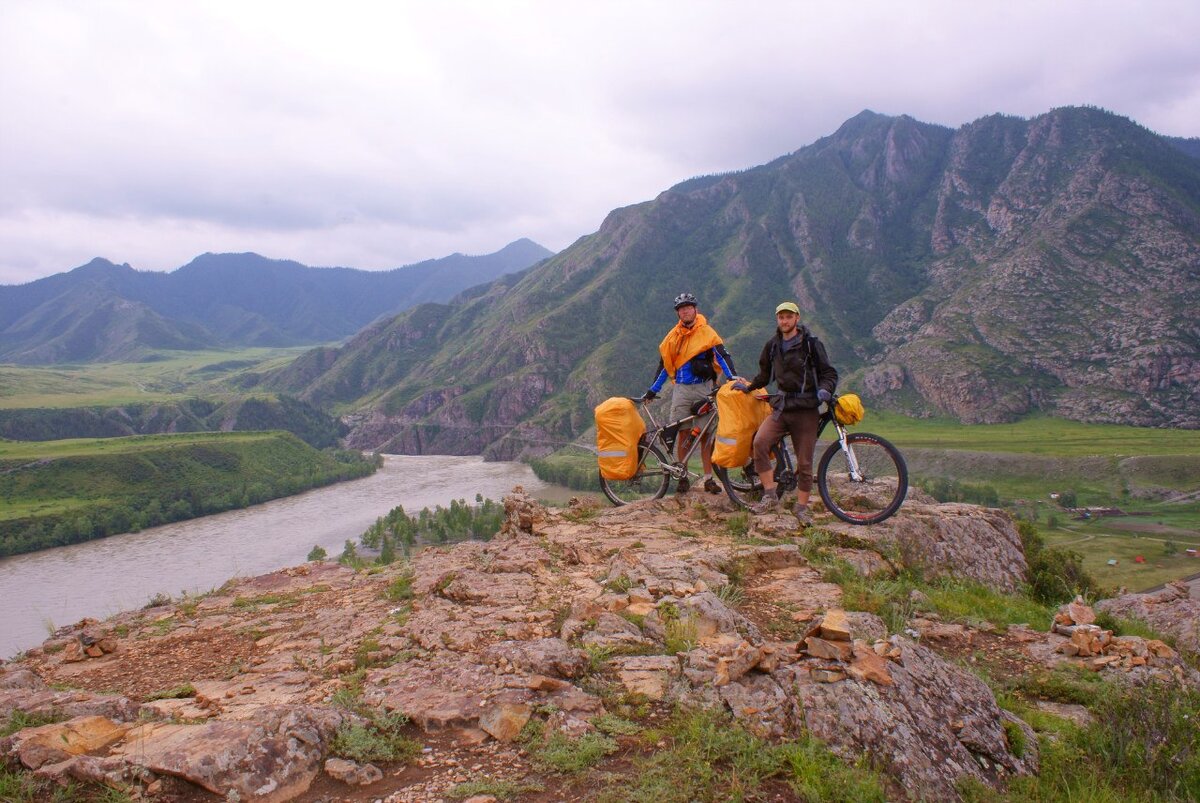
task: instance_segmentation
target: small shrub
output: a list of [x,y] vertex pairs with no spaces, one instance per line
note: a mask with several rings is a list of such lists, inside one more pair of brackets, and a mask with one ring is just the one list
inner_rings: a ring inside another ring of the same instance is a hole
[[585,674],[592,675],[599,673],[603,668],[605,664],[614,653],[613,647],[609,646],[600,646],[589,644],[583,647],[585,653],[587,657],[587,663],[584,669]]
[[385,592],[386,597],[393,601],[402,601],[412,599],[413,595],[412,584],[414,576],[410,566],[405,568],[388,586]]
[[609,590],[615,593],[627,593],[632,587],[633,583],[630,577],[623,574],[615,578],[609,580],[605,583],[605,587]]
[[565,774],[577,774],[591,767],[619,748],[617,742],[609,736],[598,733],[588,733],[574,739],[556,731],[540,744],[533,744],[528,746],[533,763],[543,769]]
[[1022,728],[1016,723],[1006,719],[1002,724],[1005,735],[1006,742],[1011,753],[1019,759],[1024,757],[1027,747],[1025,734]]
[[726,526],[727,530],[735,539],[744,537],[749,532],[750,526],[750,518],[748,513],[744,511],[740,511],[729,516],[726,521]]
[[664,631],[665,629],[664,645],[668,654],[676,654],[693,650],[698,640],[698,633],[696,623],[689,618],[685,619],[673,618],[665,621]]
[[343,551],[339,557],[338,562],[343,565],[353,568],[361,568],[364,564],[363,559],[358,555],[356,547],[351,540],[346,540]]
[[736,608],[745,602],[745,595],[741,588],[733,583],[729,583],[715,589],[713,593],[729,607]]
[[1129,619],[1117,617],[1106,611],[1097,611],[1095,624],[1102,629],[1109,630],[1116,636],[1136,636],[1148,639],[1156,639],[1174,645],[1174,638],[1168,635],[1160,633],[1148,624],[1138,619]]
[[13,710],[9,715],[7,722],[0,726],[0,738],[11,735],[23,729],[64,721],[67,717],[56,712],[41,714],[31,714],[18,710]]
[[783,745],[779,748],[786,765],[789,784],[803,800],[818,801],[854,801],[858,803],[884,803],[888,800],[883,779],[869,767],[865,758],[849,764],[836,756],[822,743],[810,737],[806,737]]
[[197,692],[196,688],[190,683],[185,683],[170,689],[163,690],[153,693],[147,697],[148,701],[167,699],[178,699],[194,697]]
[[324,561],[327,557],[327,552],[321,545],[315,545],[309,553],[306,558],[307,561]]
[[1110,697],[1117,693],[1115,688],[1099,674],[1075,665],[1061,665],[1052,670],[1040,670],[1020,675],[1009,682],[1009,687],[1032,697],[1056,702],[1077,704],[1105,711]]
[[173,600],[172,596],[164,592],[158,592],[152,597],[151,597],[143,608],[147,609],[164,606],[171,604]]
[[634,722],[612,714],[604,714],[591,720],[592,724],[601,732],[610,736],[625,736],[636,735],[644,729]]
[[377,714],[369,719],[344,723],[336,732],[331,748],[332,755],[363,763],[377,763],[403,760],[419,753],[421,744],[402,735],[401,730],[407,723],[407,717],[392,713]]
[[810,736],[776,746],[750,733],[726,713],[710,710],[679,710],[662,728],[643,732],[642,742],[658,747],[647,755],[635,759],[634,771],[620,778],[597,797],[603,803],[634,801],[641,803],[711,803],[759,799],[765,782],[774,779],[788,783],[803,801],[885,801],[884,788],[879,776],[861,763],[847,764]]
[[490,795],[501,801],[507,801],[525,794],[540,792],[544,790],[544,786],[535,782],[517,781],[487,778],[474,781],[470,781],[459,784],[452,788],[447,794],[451,799],[459,800],[473,797]]
[[1028,566],[1028,577],[1031,597],[1048,605],[1068,601],[1078,595],[1094,598],[1100,590],[1099,583],[1083,569],[1083,559],[1080,554],[1071,550],[1048,548],[1034,524],[1026,521],[1017,521],[1017,528],[1020,534]]

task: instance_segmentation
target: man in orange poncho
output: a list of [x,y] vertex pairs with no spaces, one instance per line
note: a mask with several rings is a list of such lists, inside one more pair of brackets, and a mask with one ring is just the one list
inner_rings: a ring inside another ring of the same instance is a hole
[[[679,320],[659,345],[660,358],[656,378],[644,398],[648,400],[655,398],[669,377],[674,383],[670,421],[675,421],[692,414],[693,405],[702,400],[715,388],[718,367],[730,380],[736,375],[732,359],[718,334],[698,311],[696,297],[690,293],[682,293],[674,299],[674,307]],[[700,450],[704,473],[704,488],[708,493],[721,494],[721,488],[712,475],[711,438],[704,438]],[[681,459],[691,444],[692,436],[689,431],[680,433],[677,443],[678,454]],[[687,477],[678,482],[677,493],[686,492],[691,485]],[[694,425],[702,428],[708,420],[706,415]]]

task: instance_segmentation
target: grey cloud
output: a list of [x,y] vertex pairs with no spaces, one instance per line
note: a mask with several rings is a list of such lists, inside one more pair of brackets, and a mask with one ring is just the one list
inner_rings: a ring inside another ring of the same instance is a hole
[[200,251],[255,250],[309,263],[388,267],[456,251],[488,252],[524,235],[557,249],[596,229],[609,209],[639,202],[690,176],[749,168],[813,142],[864,108],[955,127],[992,112],[1031,116],[1061,104],[1102,104],[1164,134],[1200,135],[1200,50],[1194,46],[1200,7],[1188,2],[1013,2],[995,6],[937,0],[925,3],[862,2],[832,6],[767,0],[753,4],[637,3],[401,4],[333,10],[268,3],[155,4],[116,0],[101,6],[49,2],[9,4],[0,41],[0,283],[63,270],[97,255],[159,269],[178,266]]

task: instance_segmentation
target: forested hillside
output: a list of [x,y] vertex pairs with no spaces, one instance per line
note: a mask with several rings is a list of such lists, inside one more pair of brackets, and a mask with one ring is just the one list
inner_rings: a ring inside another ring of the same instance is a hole
[[0,557],[69,544],[251,505],[339,481],[365,476],[375,471],[375,461],[356,452],[315,450],[291,434],[279,432],[256,432],[134,437],[28,443],[0,440]]

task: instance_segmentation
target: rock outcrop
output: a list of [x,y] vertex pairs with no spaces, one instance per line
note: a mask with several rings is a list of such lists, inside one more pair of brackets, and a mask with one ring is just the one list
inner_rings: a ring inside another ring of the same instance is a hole
[[[721,708],[754,733],[777,740],[812,733],[849,760],[870,754],[891,775],[897,796],[953,800],[966,777],[993,787],[1038,769],[1037,741],[1027,725],[999,708],[987,685],[924,642],[889,628],[874,614],[844,609],[843,592],[804,557],[805,539],[781,517],[755,517],[743,536],[730,536],[728,501],[684,497],[601,510],[578,505],[550,511],[517,491],[505,500],[506,522],[493,540],[422,550],[408,564],[370,573],[318,562],[230,584],[206,597],[118,615],[105,623],[84,622],[0,670],[0,712],[55,713],[55,720],[0,740],[0,753],[45,777],[83,779],[122,788],[184,782],[239,801],[304,799],[314,779],[397,790],[389,800],[441,799],[472,756],[502,756],[506,766],[529,766],[515,742],[535,717],[547,729],[578,737],[620,699]],[[848,538],[829,526],[823,544],[871,571],[889,571],[906,544],[931,543],[938,571],[972,575],[998,588],[1017,581],[1022,565],[1002,514],[960,505],[916,504],[870,538]],[[337,733],[369,710],[404,715],[428,748],[412,769],[387,767],[382,781],[376,767],[331,753]],[[65,646],[84,632],[113,640],[111,651],[84,661],[68,661]],[[456,751],[445,775],[430,776],[442,751]],[[78,688],[54,692],[46,681]]]
[[1149,624],[1161,633],[1174,637],[1179,650],[1200,657],[1200,581],[1188,582],[1171,582],[1159,591],[1145,594],[1128,594],[1098,602],[1095,608],[1117,617],[1139,619]]

